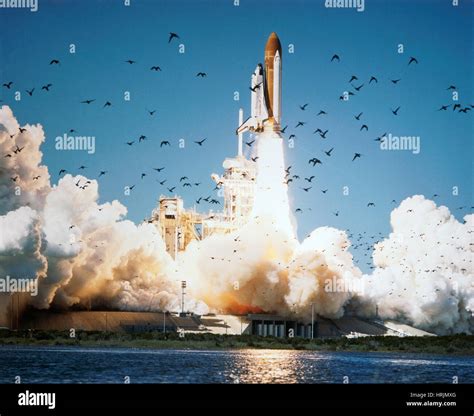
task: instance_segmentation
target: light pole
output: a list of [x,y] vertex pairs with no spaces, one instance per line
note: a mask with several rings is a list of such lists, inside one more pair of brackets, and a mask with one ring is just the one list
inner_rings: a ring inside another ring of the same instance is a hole
[[181,303],[182,315],[184,315],[184,298],[186,285],[186,281],[182,281],[181,283],[182,293],[182,299]]
[[311,313],[312,317],[311,334],[311,339],[314,339],[314,303],[312,303],[311,306],[312,310]]
[[163,314],[163,333],[166,334],[166,311],[164,311]]

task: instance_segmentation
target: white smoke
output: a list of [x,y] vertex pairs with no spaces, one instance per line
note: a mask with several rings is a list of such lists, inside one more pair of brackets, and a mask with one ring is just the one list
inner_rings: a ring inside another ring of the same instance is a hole
[[365,298],[361,299],[362,311],[374,310],[374,305],[378,305],[379,312],[382,317],[402,319],[418,327],[441,334],[456,332],[474,332],[474,318],[473,237],[474,215],[466,215],[464,224],[457,221],[445,206],[437,207],[433,201],[427,200],[422,196],[416,195],[403,201],[391,214],[392,233],[387,239],[375,245],[373,257],[376,268],[372,274],[364,276],[366,292]]
[[[118,201],[98,205],[98,183],[83,176],[65,175],[54,188],[50,186],[48,168],[40,165],[42,157],[40,146],[45,139],[41,126],[24,126],[25,131],[20,132],[20,127],[9,107],[3,106],[0,111],[0,215],[0,244],[0,277],[39,279],[39,295],[31,298],[31,304],[38,308],[48,308],[52,306],[63,308],[78,304],[85,306],[92,305],[127,309],[174,310],[179,300],[179,289],[174,278],[173,261],[167,253],[157,228],[149,223],[138,225],[123,219],[128,210]],[[187,309],[202,313],[207,311],[207,307],[201,302],[188,298]],[[83,189],[76,184],[88,185]]]

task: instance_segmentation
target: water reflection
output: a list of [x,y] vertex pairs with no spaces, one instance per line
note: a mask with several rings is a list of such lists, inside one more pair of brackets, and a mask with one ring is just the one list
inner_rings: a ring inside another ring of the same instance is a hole
[[312,368],[313,361],[322,359],[321,355],[317,353],[312,353],[311,361],[304,360],[300,352],[288,350],[247,350],[233,355],[229,361],[230,369],[226,371],[225,375],[229,377],[231,382],[238,383],[285,383],[292,384],[305,382],[305,374]]

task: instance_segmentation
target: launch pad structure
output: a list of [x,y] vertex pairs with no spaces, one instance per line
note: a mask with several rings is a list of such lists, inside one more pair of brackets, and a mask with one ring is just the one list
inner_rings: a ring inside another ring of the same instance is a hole
[[[213,173],[210,178],[215,182],[219,195],[223,197],[223,210],[214,212],[202,213],[197,212],[196,207],[185,209],[183,199],[176,195],[171,197],[162,195],[159,197],[158,206],[154,209],[148,222],[156,225],[160,232],[165,244],[167,252],[174,258],[188,246],[193,240],[202,240],[213,234],[225,234],[230,233],[240,228],[249,220],[253,206],[256,171],[255,162],[246,158],[242,150],[243,134],[238,134],[238,151],[237,156],[225,159],[223,163],[224,173],[220,175]],[[216,204],[221,203],[216,199],[208,197],[205,201]],[[242,124],[243,111],[239,110],[239,120]]]

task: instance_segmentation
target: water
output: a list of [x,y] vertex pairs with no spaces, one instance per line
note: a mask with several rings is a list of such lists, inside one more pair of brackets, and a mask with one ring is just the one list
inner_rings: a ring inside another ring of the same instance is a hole
[[451,383],[456,375],[461,383],[474,383],[474,357],[458,357],[422,354],[318,352],[283,350],[233,350],[211,351],[181,350],[110,349],[64,347],[0,347],[0,383],[13,383],[16,376],[21,376],[21,383],[123,383],[126,376],[130,377],[130,383],[341,383],[346,375],[351,383]]

